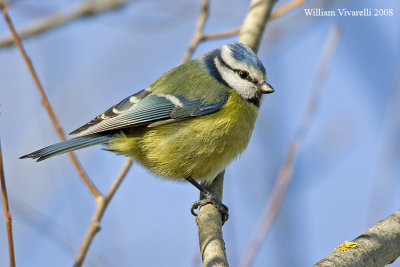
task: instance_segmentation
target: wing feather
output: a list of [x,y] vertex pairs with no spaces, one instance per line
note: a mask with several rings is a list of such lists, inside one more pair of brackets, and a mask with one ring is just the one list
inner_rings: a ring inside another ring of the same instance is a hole
[[186,119],[193,117],[201,116],[216,112],[227,102],[228,94],[223,99],[213,103],[202,103],[202,100],[191,101],[182,96],[147,94],[142,99],[135,103],[131,101],[133,97],[137,98],[138,95],[143,96],[142,91],[125,99],[88,123],[72,132],[72,134],[79,133],[80,136],[102,132],[121,129],[143,125],[147,125],[153,127]]
[[134,105],[139,102],[148,95],[150,94],[150,90],[148,90],[144,89],[126,98],[117,104],[107,110],[103,113],[99,115],[92,120],[86,124],[71,132],[70,134],[77,134],[82,132],[95,125],[104,120],[117,116],[130,108]]

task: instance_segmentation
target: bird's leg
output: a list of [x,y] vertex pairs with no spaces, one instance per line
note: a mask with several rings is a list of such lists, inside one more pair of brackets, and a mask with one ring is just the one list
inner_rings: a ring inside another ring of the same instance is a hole
[[228,207],[221,202],[216,196],[207,190],[204,186],[204,185],[200,184],[195,180],[191,177],[187,177],[186,180],[193,185],[198,189],[199,189],[204,198],[200,200],[193,203],[191,209],[191,213],[195,216],[199,215],[194,211],[197,209],[207,204],[212,204],[221,212],[222,218],[222,224],[224,224],[229,218],[229,211]]

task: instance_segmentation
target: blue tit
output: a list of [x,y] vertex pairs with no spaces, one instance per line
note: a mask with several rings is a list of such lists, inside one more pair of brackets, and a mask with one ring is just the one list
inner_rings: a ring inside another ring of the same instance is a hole
[[67,141],[51,145],[21,157],[37,159],[39,161],[64,153],[99,144],[107,145],[107,150],[131,157],[153,173],[159,176],[180,181],[188,180],[192,182],[199,181],[207,185],[211,183],[215,177],[247,147],[253,130],[263,94],[275,92],[266,81],[266,72],[264,66],[253,51],[243,44],[235,42],[209,52],[193,60],[183,64],[163,74],[148,87],[126,98],[89,122],[71,133],[78,135]]

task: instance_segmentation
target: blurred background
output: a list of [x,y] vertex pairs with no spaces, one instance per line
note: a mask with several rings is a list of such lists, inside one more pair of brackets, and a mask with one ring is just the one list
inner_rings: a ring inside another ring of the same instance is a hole
[[[232,267],[237,265],[260,218],[297,127],[309,102],[322,50],[329,31],[334,25],[339,24],[343,32],[323,85],[316,112],[304,136],[295,162],[293,177],[278,214],[254,261],[254,266],[310,266],[326,256],[343,241],[353,239],[380,220],[394,213],[400,205],[400,2],[395,0],[310,0],[268,24],[259,51],[259,57],[266,67],[269,81],[275,88],[275,93],[264,98],[252,138],[247,150],[226,169],[223,202],[230,207],[230,219],[223,228],[228,259]],[[200,0],[136,0],[119,9],[79,19],[23,41],[56,114],[65,132],[70,132],[129,95],[146,87],[164,72],[180,64],[189,45],[202,4]],[[18,266],[72,266],[95,208],[94,199],[65,154],[36,164],[33,160],[18,160],[20,156],[59,140],[21,55],[15,46],[0,47],[0,133],[15,241],[16,261]],[[161,180],[135,164],[113,198],[101,223],[102,228],[90,248],[84,266],[201,266],[195,218],[190,214],[191,203],[198,199],[199,192],[191,185]],[[21,29],[55,13],[71,12],[80,4],[80,0],[17,0],[8,2],[8,9],[17,29]],[[102,192],[106,193],[126,158],[101,150],[98,146],[76,152],[78,157],[90,177]],[[204,33],[225,32],[241,25],[249,5],[247,0],[220,0],[210,2],[210,14]],[[306,16],[303,8],[312,8],[360,10],[364,8],[393,9],[393,16],[349,17]],[[8,249],[5,223],[0,210],[0,266],[8,265]],[[193,57],[238,39],[234,37],[201,42]],[[2,17],[0,23],[0,41],[10,34]],[[281,0],[276,4],[275,9],[289,2]],[[400,266],[399,260],[390,266]]]

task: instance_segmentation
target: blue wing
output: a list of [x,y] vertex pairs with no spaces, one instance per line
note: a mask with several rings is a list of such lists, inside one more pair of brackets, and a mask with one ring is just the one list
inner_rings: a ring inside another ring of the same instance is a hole
[[159,94],[152,94],[145,90],[143,90],[125,99],[91,121],[71,133],[81,136],[102,132],[144,125],[151,127],[155,127],[164,124],[171,123],[182,120],[205,115],[213,113],[221,109],[228,99],[228,94],[222,99],[212,103],[205,103],[201,100],[190,101],[183,96],[178,96]]

